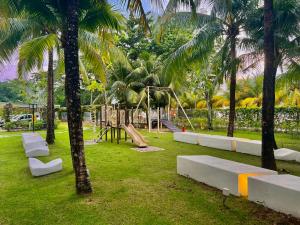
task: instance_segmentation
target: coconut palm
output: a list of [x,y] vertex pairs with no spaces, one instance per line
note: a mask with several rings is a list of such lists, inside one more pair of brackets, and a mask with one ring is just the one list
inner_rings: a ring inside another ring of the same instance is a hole
[[[78,193],[88,193],[92,191],[91,186],[87,172],[85,161],[81,115],[80,94],[79,71],[79,64],[78,43],[80,39],[78,35],[79,26],[90,32],[100,31],[99,23],[103,22],[111,25],[111,27],[118,28],[119,24],[116,18],[111,19],[103,8],[107,7],[107,3],[94,0],[70,1],[36,1],[38,0],[30,1],[21,0],[15,1],[22,12],[32,15],[35,20],[45,24],[58,25],[60,32],[59,40],[64,51],[64,59],[66,79],[65,80],[65,87],[67,107],[69,132],[70,140],[72,161],[76,179],[76,189]],[[83,46],[82,50],[85,54],[87,49],[91,50],[87,56],[90,59],[95,59],[101,63],[102,59],[93,48],[92,42]],[[54,38],[54,35],[48,34],[45,39]],[[22,26],[21,34],[21,38],[18,35],[17,39],[23,38],[22,33],[24,29]],[[83,37],[92,39],[92,35],[86,35]],[[45,49],[37,48],[37,51],[45,52]],[[19,41],[14,42],[15,46],[19,45]],[[100,73],[101,66],[96,67]]]
[[[213,0],[209,1],[212,7],[211,14],[204,14],[196,11],[199,1],[191,5],[194,10],[198,25],[198,28],[195,32],[194,36],[191,40],[176,51],[169,57],[166,68],[166,74],[176,76],[178,70],[185,66],[186,63],[190,63],[194,59],[205,58],[209,53],[211,49],[216,48],[218,53],[221,57],[220,64],[223,73],[226,77],[230,77],[230,110],[227,136],[233,136],[235,115],[235,105],[236,75],[239,67],[240,59],[237,55],[237,48],[239,47],[241,40],[240,34],[247,19],[247,15],[254,9],[257,4],[256,0],[228,1]],[[169,1],[169,9],[178,7],[176,1]]]
[[218,87],[219,87],[220,81],[218,74],[216,74],[214,70],[207,63],[207,67],[203,66],[200,70],[199,79],[200,79],[199,86],[203,91],[204,98],[206,103],[207,113],[207,126],[209,130],[213,130],[213,96],[215,93]]
[[[11,25],[4,40],[8,42],[22,43],[19,49],[19,56],[18,71],[20,76],[36,67],[42,67],[45,56],[45,51],[48,51],[48,93],[47,116],[47,135],[46,139],[49,144],[54,143],[54,111],[53,88],[54,69],[53,62],[53,57],[54,49],[58,49],[61,47],[60,38],[60,34],[61,26],[55,21],[48,21],[48,18],[32,16],[26,13],[22,18],[14,17],[8,18],[12,21],[18,22],[19,29],[14,29],[13,25]],[[99,37],[101,33],[101,39],[95,34],[88,31],[90,25],[86,26],[87,21],[83,19],[81,26],[86,28],[85,30],[81,29],[79,41],[81,47],[82,57],[84,57],[84,61],[91,65],[96,78],[101,79],[104,83],[105,79],[105,70],[101,52],[103,49],[103,44],[109,36],[102,34],[107,33],[107,28],[111,27],[112,23],[107,21],[117,21],[121,17],[111,10],[110,6],[104,4],[98,8],[98,13],[104,14],[107,18],[105,20],[99,21]],[[84,66],[83,60],[79,59],[80,71],[84,81],[87,81],[87,70]],[[28,32],[27,26],[30,26],[34,32]],[[14,36],[20,36],[19,40],[13,40]],[[59,57],[58,63],[63,64],[63,60]],[[111,46],[105,49],[108,53]],[[5,49],[9,48],[6,46],[1,46]],[[15,48],[10,48],[11,53]],[[59,50],[57,52],[60,57],[61,55]],[[60,68],[61,73],[64,68]],[[23,11],[18,13],[23,14]],[[58,68],[63,66],[59,65]],[[114,22],[116,26],[118,24]]]
[[264,70],[263,95],[262,112],[262,167],[264,168],[276,170],[276,164],[273,150],[274,144],[274,116],[275,94],[275,82],[276,70],[275,61],[274,30],[273,21],[274,16],[273,7],[273,0],[264,0],[264,56],[265,61]]
[[[246,25],[246,29],[249,39],[245,39],[245,46],[251,47],[252,51],[248,55],[255,55],[254,66],[263,56],[265,57],[263,97],[263,115],[262,119],[263,133],[263,157],[262,162],[263,166],[274,169],[276,166],[274,159],[273,149],[276,145],[274,134],[274,116],[275,94],[275,81],[276,73],[279,67],[286,67],[287,72],[284,73],[289,79],[296,78],[299,71],[299,41],[300,35],[299,31],[300,17],[299,1],[295,0],[279,1],[271,1],[266,0],[263,7],[258,8],[254,13],[249,15],[249,19]],[[272,138],[274,145],[270,144]]]

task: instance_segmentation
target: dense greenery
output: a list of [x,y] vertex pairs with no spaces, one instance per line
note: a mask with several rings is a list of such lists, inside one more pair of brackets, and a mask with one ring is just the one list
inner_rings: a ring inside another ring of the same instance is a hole
[[[300,107],[275,107],[275,130],[279,132],[296,133],[300,133]],[[259,131],[261,128],[261,108],[255,107],[250,108],[237,108],[236,111],[236,121],[235,121],[237,129],[242,130],[255,130]],[[208,129],[207,120],[207,113],[208,113],[206,109],[193,109],[186,111],[189,117],[192,118],[193,126],[197,128],[204,129]],[[228,109],[215,109],[213,112],[213,128],[225,128],[227,125],[226,119],[228,115],[229,111]],[[189,126],[182,112],[179,110],[179,118],[175,120],[180,126],[182,125]]]

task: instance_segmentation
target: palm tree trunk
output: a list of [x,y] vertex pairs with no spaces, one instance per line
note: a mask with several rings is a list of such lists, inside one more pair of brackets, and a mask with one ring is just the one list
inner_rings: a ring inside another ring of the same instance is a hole
[[207,110],[207,126],[209,130],[213,130],[212,121],[212,108],[211,97],[209,93],[210,92],[206,92],[205,96],[206,100]]
[[234,130],[235,116],[235,102],[236,82],[236,64],[235,66],[236,60],[236,37],[235,35],[231,35],[231,47],[230,51],[231,59],[233,63],[231,66],[230,81],[230,103],[229,120],[227,134],[227,136],[232,137],[233,137]]
[[275,62],[274,34],[273,21],[273,0],[264,0],[264,54],[265,58],[264,63],[264,72],[263,91],[262,114],[262,167],[269,169],[276,170],[276,165],[273,148],[274,144],[274,116],[275,94],[275,84],[276,68],[274,64]]
[[47,129],[46,140],[48,144],[53,144],[54,142],[55,137],[54,130],[54,116],[53,118],[54,112],[54,80],[53,61],[53,49],[49,49],[48,54],[48,65],[47,84],[47,91],[48,95],[47,96]]
[[83,135],[81,112],[80,85],[79,79],[78,44],[78,0],[67,0],[67,16],[65,25],[63,31],[65,66],[65,72],[66,76],[65,83],[65,90],[67,107],[67,111],[70,143],[73,166],[75,172],[76,184],[76,189],[78,194],[84,194],[91,193],[92,189],[86,166],[85,159]]

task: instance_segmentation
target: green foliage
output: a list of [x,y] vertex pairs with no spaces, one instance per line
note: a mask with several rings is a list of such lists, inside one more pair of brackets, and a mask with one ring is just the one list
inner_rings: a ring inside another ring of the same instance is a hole
[[13,107],[11,103],[8,103],[4,105],[3,110],[3,117],[5,122],[10,122],[10,116],[12,115]]
[[[9,122],[5,123],[4,128],[5,129],[8,131],[23,130],[29,130],[31,122],[25,121],[12,121],[14,122]],[[36,121],[35,124],[35,129],[38,130],[42,129],[43,125],[43,122],[41,121]]]
[[[6,129],[8,131],[18,131],[23,130],[21,131],[26,131],[30,129],[32,129],[32,122],[30,121],[16,121],[12,122],[6,122],[4,125],[4,129]],[[45,121],[41,120],[38,120],[34,122],[35,130],[41,130],[46,128],[46,124]],[[60,121],[55,120],[54,126],[56,130],[58,126],[60,122]]]
[[[295,133],[300,133],[300,107],[275,107],[275,116],[274,120],[275,124],[275,130],[280,132]],[[261,108],[255,107],[251,108],[237,108],[236,111],[236,121],[235,121],[237,129],[254,130],[259,131],[261,128]],[[192,118],[193,124],[196,128],[206,129],[205,122],[207,115],[207,109],[197,109],[195,110],[186,110],[189,117]],[[214,109],[213,118],[214,116],[213,123],[215,128],[226,128],[228,119],[229,109]],[[178,117],[182,118],[179,120],[185,120],[184,116],[181,112]]]
[[22,89],[22,84],[20,81],[16,80],[10,80],[12,81],[0,82],[0,102],[18,102],[23,101],[23,97],[20,89]]

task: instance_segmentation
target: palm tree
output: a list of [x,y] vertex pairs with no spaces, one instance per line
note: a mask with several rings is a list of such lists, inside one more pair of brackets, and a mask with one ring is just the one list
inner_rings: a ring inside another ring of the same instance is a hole
[[199,86],[203,91],[204,96],[206,104],[207,112],[207,127],[209,130],[213,130],[213,96],[219,86],[220,82],[220,74],[216,73],[215,68],[214,68],[209,64],[208,63],[205,67],[204,64],[202,68],[200,71],[200,81]]
[[[50,21],[46,14],[39,14],[39,17],[24,13],[23,7],[20,7],[19,14],[15,13],[14,17],[10,16],[9,20],[15,22],[10,24],[10,29],[5,28],[4,30],[7,34],[1,44],[2,44],[3,49],[8,49],[11,53],[21,43],[23,43],[20,48],[18,71],[21,77],[26,72],[30,72],[35,67],[41,67],[44,59],[44,52],[48,50],[48,84],[47,125],[47,135],[46,139],[49,144],[53,143],[55,138],[54,131],[54,117],[53,80],[54,76],[53,59],[53,50],[59,48],[60,32],[61,25],[57,21],[52,19]],[[103,81],[105,82],[105,74],[101,54],[99,53],[100,47],[99,43],[100,39],[96,35],[85,30],[81,30],[80,37],[81,50],[83,51],[85,57],[85,61],[92,65],[94,73]],[[114,13],[109,6],[104,5],[98,8],[98,12],[106,15],[106,19],[98,22],[102,23],[106,27],[111,25],[113,20],[114,24],[121,17]],[[85,82],[87,77],[86,70],[83,66],[84,64],[80,61],[80,71]],[[84,27],[89,28],[90,25],[85,25],[89,22],[93,22],[86,19],[81,21]],[[35,5],[30,7],[31,12],[35,10],[36,12]],[[63,60],[58,60],[59,64],[63,62]],[[21,17],[17,16],[20,14],[24,16]],[[58,49],[57,54],[61,52]],[[10,44],[14,43],[13,46]]]
[[276,74],[275,57],[274,34],[273,13],[273,0],[264,0],[264,54],[265,58],[264,73],[263,92],[262,113],[262,167],[269,169],[276,170],[276,165],[273,148],[274,138],[273,140],[274,132],[274,115],[275,93],[275,78]]
[[74,171],[75,171],[77,193],[84,194],[91,193],[92,189],[85,162],[84,146],[81,113],[79,70],[79,58],[78,51],[79,53],[78,41],[79,11],[79,0],[71,0],[66,2],[66,17],[63,23],[63,31],[62,29],[63,41],[66,79],[65,82],[65,89],[67,108],[68,121],[71,150]]
[[[233,136],[235,115],[235,104],[236,76],[241,58],[240,60],[237,55],[237,48],[239,45],[241,40],[239,35],[243,29],[247,16],[254,8],[257,4],[256,0],[251,1],[247,0],[239,1],[220,1],[216,0],[210,2],[212,5],[211,15],[195,12],[196,20],[199,25],[197,32],[191,40],[176,51],[170,56],[167,64],[166,73],[176,75],[176,70],[180,69],[187,62],[189,62],[191,56],[201,58],[201,57],[205,58],[211,49],[216,48],[218,53],[221,57],[221,64],[222,72],[226,77],[230,77],[230,109],[227,136]],[[177,7],[177,1],[170,1],[168,8]],[[191,4],[195,10],[198,6],[195,4]]]
[[[245,39],[244,44],[252,50],[248,55],[256,58],[250,67],[257,64],[263,55],[265,59],[263,97],[263,119],[262,123],[263,129],[263,147],[264,151],[262,163],[265,167],[274,168],[276,166],[274,161],[273,150],[271,152],[271,148],[276,148],[276,144],[274,134],[274,116],[275,94],[275,83],[276,73],[279,67],[286,67],[286,72],[283,74],[290,78],[289,79],[297,77],[296,75],[299,71],[299,34],[300,10],[299,1],[295,0],[279,1],[265,1],[264,7],[259,8],[251,14],[249,15],[249,19],[246,24],[246,30],[249,38]],[[270,139],[273,139],[273,145],[269,146]]]
[[[42,46],[49,46],[49,39],[53,40],[58,38],[61,43],[64,50],[64,59],[66,78],[66,99],[67,103],[69,132],[73,167],[75,172],[76,182],[76,188],[78,193],[88,193],[92,191],[85,163],[84,148],[83,144],[82,127],[80,102],[79,75],[79,66],[80,60],[78,56],[78,43],[85,37],[88,41],[82,45],[82,51],[86,54],[88,59],[93,59],[97,64],[95,68],[100,76],[104,74],[102,65],[102,57],[98,54],[97,50],[93,49],[94,39],[91,32],[97,31],[101,31],[98,25],[102,23],[110,24],[113,28],[119,28],[119,24],[118,19],[109,17],[109,13],[104,10],[108,7],[104,2],[100,3],[94,0],[59,2],[55,0],[51,1],[27,1],[15,1],[21,12],[25,14],[33,15],[35,21],[47,22],[47,24],[57,25],[62,36],[50,34],[39,38],[46,40],[47,44]],[[19,29],[19,32],[14,32],[18,35],[11,39],[14,46],[17,46],[24,37],[24,26],[13,26],[14,29]],[[87,31],[85,35],[78,36],[78,27],[84,27]],[[36,49],[36,55],[43,55],[38,53],[46,51],[41,47]],[[37,60],[33,58],[32,62],[36,63],[42,61],[37,56]],[[30,67],[33,64],[27,63],[25,64]],[[11,46],[9,41],[7,47]],[[7,48],[10,52],[12,48]],[[79,16],[81,20],[79,24]]]

